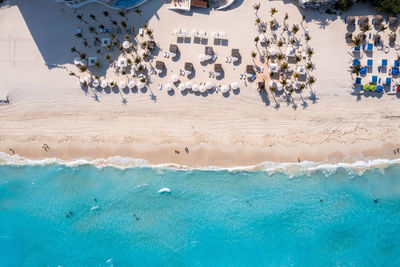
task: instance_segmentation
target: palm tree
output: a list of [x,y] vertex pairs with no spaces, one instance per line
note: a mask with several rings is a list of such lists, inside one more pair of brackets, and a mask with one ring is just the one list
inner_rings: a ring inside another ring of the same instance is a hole
[[127,23],[125,21],[121,21],[120,24],[123,28],[126,28],[127,27]]
[[107,50],[109,50],[113,47],[111,46],[113,45],[109,44],[106,46]]
[[388,28],[383,24],[381,24],[379,28],[378,32],[382,32],[386,30]]
[[108,17],[109,13],[108,11],[103,11],[105,12],[102,12],[105,17]]
[[259,41],[259,36],[256,36],[254,39],[255,44],[257,45]]
[[293,75],[293,76],[297,81],[300,75],[298,74],[300,73],[295,72]]
[[83,37],[82,33],[77,33],[74,35],[78,38],[82,38]]
[[292,31],[295,35],[299,30],[299,26],[295,24],[292,26]]
[[351,74],[355,74],[360,75],[361,67],[361,66],[359,63],[358,65],[354,65],[350,67],[350,72]]
[[283,62],[280,66],[281,70],[285,72],[289,67],[288,62]]
[[314,54],[314,50],[312,48],[308,48],[307,51],[308,56],[310,57]]
[[147,41],[143,41],[141,44],[144,49],[147,45]]
[[77,76],[74,72],[70,71],[69,74],[71,76]]
[[305,85],[302,83],[300,83],[299,88],[299,90],[300,92],[304,90],[305,89]]
[[148,27],[147,23],[143,24],[142,27],[143,29],[147,29]]
[[130,65],[128,66],[132,65],[132,61],[129,57],[127,60],[127,65]]
[[80,53],[80,59],[82,60],[86,59],[86,53],[82,53],[81,55]]
[[121,17],[125,17],[125,13],[123,11],[119,11],[118,13]]
[[108,61],[110,61],[112,57],[111,54],[106,54],[105,59]]
[[90,30],[88,31],[92,33],[95,32],[95,27],[91,26],[88,28]]
[[362,41],[360,37],[356,35],[351,41],[351,45],[356,47],[360,45],[361,45]]
[[297,42],[296,41],[293,37],[290,41],[290,44],[293,45]]
[[90,17],[94,20],[96,21],[96,16],[92,14],[90,14]]
[[112,39],[115,39],[116,38],[116,34],[113,33],[111,36]]
[[109,83],[110,87],[114,87],[115,85],[115,83],[116,82],[112,81]]
[[260,3],[257,3],[253,5],[254,11],[255,9],[255,11],[256,16],[260,7]]
[[271,16],[272,16],[278,12],[279,11],[275,8],[271,8],[271,11],[270,9]]
[[119,23],[117,21],[113,20],[111,20],[111,22],[113,25],[117,25]]
[[150,29],[148,29],[147,28],[146,33],[149,37],[152,37],[153,33],[154,32]]
[[126,75],[126,71],[124,70],[122,70],[121,73],[122,75]]
[[98,61],[96,61],[94,65],[97,69],[98,68],[100,67],[100,62]]
[[281,39],[280,39],[277,44],[280,49],[284,44],[283,40]]
[[307,82],[310,86],[311,85],[315,83],[316,81],[316,80],[313,76],[309,76]]
[[85,65],[80,65],[79,69],[80,69],[81,72],[85,72],[87,70],[87,66]]
[[272,18],[269,22],[270,27],[273,28],[275,24],[275,22]]
[[364,24],[360,26],[361,31],[364,33],[370,30],[371,30],[371,26],[368,24]]
[[74,45],[71,49],[71,52],[74,53],[75,52],[80,53],[76,48]]
[[284,57],[282,53],[279,53],[277,56],[277,58],[278,62],[282,61]]
[[299,63],[301,60],[301,56],[297,55],[296,54],[295,59],[296,63]]
[[306,17],[306,15],[302,15],[302,19],[301,23],[303,23],[305,21]]
[[130,35],[126,35],[125,38],[125,40],[129,41],[130,39]]
[[252,51],[251,54],[251,58],[252,56],[253,60],[255,59],[257,55],[256,52]]
[[83,45],[86,47],[88,47],[88,44],[86,40],[83,42]]
[[144,71],[144,69],[143,65],[140,64],[139,66],[138,64],[137,71],[140,72]]
[[313,63],[312,62],[308,62],[306,65],[306,69],[308,70],[312,70],[314,67]]
[[134,62],[135,64],[139,64],[141,62],[141,58],[139,57],[135,57]]
[[282,85],[284,89],[287,85],[287,80],[285,78],[282,78],[282,80],[280,82]]
[[147,78],[143,77],[139,80],[141,81],[139,82],[146,83],[146,79]]
[[288,13],[285,13],[284,19],[285,23],[289,17]]
[[95,52],[98,54],[101,54],[101,49],[99,49]]
[[141,16],[142,11],[140,9],[136,9],[135,12],[136,13],[140,16]]
[[255,21],[255,24],[258,25],[261,23],[261,20],[258,16]]
[[269,89],[271,92],[272,94],[276,89],[276,85],[273,85],[269,87]]
[[305,39],[307,43],[308,42],[312,39],[311,38],[310,35],[306,35]]
[[105,25],[101,24],[100,23],[99,28],[104,30],[105,29]]
[[82,21],[87,24],[87,20],[86,22],[83,18],[83,15],[82,14],[78,14],[76,17],[82,22]]

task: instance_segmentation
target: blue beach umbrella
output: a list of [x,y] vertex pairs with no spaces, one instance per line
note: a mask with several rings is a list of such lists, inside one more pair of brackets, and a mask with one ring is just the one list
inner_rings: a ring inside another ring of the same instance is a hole
[[383,92],[383,86],[382,85],[378,85],[376,89],[376,91],[380,93]]
[[362,75],[365,75],[367,72],[367,68],[366,67],[362,67],[360,71],[361,76]]
[[399,74],[399,69],[395,68],[392,70],[392,74],[395,76]]

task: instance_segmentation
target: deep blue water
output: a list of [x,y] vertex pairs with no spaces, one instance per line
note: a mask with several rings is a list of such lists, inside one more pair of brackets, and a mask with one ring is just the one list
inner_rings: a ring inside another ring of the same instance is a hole
[[[2,165],[0,169],[0,266],[219,266],[400,266],[400,166],[391,166],[384,169],[372,169],[359,176],[343,168],[326,177],[323,170],[290,178],[282,173],[268,174],[261,171],[250,172],[208,171],[183,171],[168,169],[134,168],[123,170],[111,167],[99,169],[92,166],[67,167],[59,165],[43,166],[12,166]],[[171,188],[171,194],[157,194],[158,190],[163,187]],[[70,210],[73,216],[66,217]]]

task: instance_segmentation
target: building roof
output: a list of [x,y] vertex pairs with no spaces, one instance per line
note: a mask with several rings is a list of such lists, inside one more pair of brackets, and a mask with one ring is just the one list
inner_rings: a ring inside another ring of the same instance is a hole
[[205,8],[209,7],[208,6],[208,1],[206,0],[191,0],[191,6]]

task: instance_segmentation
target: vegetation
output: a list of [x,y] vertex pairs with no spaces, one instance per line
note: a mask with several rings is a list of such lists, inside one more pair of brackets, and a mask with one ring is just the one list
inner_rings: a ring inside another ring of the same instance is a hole
[[270,9],[271,16],[272,16],[278,12],[279,11],[275,8],[271,8],[271,11]]
[[255,9],[255,11],[256,16],[260,7],[260,3],[257,3],[253,5],[254,11]]
[[334,6],[335,9],[339,9],[343,11],[345,11],[352,7],[353,1],[351,0],[337,0]]
[[381,11],[385,11],[393,14],[397,14],[400,13],[400,0],[368,0],[372,5],[375,8]]
[[376,91],[377,85],[373,84],[365,84],[363,87],[364,90],[367,91]]

